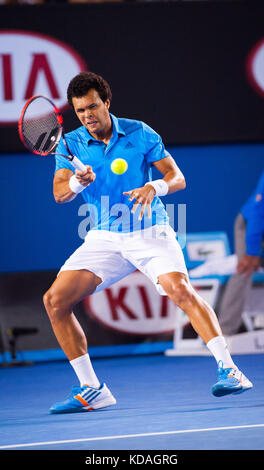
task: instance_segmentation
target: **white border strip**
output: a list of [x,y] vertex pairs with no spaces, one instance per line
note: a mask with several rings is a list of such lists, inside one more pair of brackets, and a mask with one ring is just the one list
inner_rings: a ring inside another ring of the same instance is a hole
[[125,435],[105,436],[101,437],[94,437],[78,439],[64,440],[56,441],[38,442],[23,444],[15,444],[4,446],[0,446],[0,450],[1,449],[22,448],[40,446],[63,444],[82,442],[97,441],[109,440],[118,439],[124,439],[142,437],[156,436],[182,434],[202,432],[207,432],[224,430],[245,429],[253,428],[264,427],[264,424],[256,424],[252,425],[245,425],[237,426],[219,427],[195,429],[180,430],[160,432],[146,433],[135,434]]

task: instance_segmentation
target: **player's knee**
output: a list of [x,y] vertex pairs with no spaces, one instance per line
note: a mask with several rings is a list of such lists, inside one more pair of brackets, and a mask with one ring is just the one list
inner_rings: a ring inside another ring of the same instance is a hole
[[51,320],[63,315],[64,313],[68,311],[63,300],[62,296],[59,295],[53,287],[52,287],[44,294],[43,298],[43,302],[47,312]]
[[177,305],[184,310],[186,307],[192,304],[194,295],[193,290],[189,284],[185,279],[181,279],[180,281],[176,282],[173,280],[170,281],[166,287],[166,292],[167,294],[176,304]]

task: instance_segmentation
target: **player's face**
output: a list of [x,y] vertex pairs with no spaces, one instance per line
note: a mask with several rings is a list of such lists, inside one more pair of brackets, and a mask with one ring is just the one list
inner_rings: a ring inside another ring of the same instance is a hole
[[86,127],[89,133],[93,136],[98,139],[103,138],[108,134],[111,128],[112,124],[111,119],[109,113],[110,101],[103,102],[98,93],[95,89],[91,89],[85,96],[79,98],[73,97],[72,101],[75,112],[80,121],[81,121],[82,125]]

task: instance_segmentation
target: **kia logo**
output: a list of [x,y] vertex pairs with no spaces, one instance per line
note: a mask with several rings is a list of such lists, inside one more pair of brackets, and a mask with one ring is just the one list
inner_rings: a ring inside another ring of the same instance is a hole
[[67,101],[66,92],[69,81],[77,74],[81,71],[86,70],[86,64],[79,54],[68,45],[54,38],[44,35],[32,32],[24,31],[0,30],[0,124],[17,124],[21,110],[26,101],[32,96],[36,94],[42,94],[51,98],[60,109],[62,109],[67,106]]
[[250,53],[247,60],[246,66],[247,76],[252,86],[256,92],[263,96],[264,96],[264,39],[261,39],[253,48]]
[[[181,329],[188,319],[181,309],[174,304],[166,295],[160,295],[151,281],[139,271],[135,271],[128,276],[110,287],[106,287],[105,289],[85,298],[82,302],[83,307],[86,313],[100,324],[107,328],[116,332],[134,335],[145,335],[172,334],[176,329]],[[203,299],[207,301],[209,305],[214,306],[217,298],[219,286],[219,280],[215,279],[192,279],[192,285],[199,293]]]
[[126,333],[134,335],[154,335],[163,333],[172,333],[175,327],[176,311],[177,308],[171,300],[166,296],[159,295],[155,287],[142,273],[136,271],[127,277],[121,280],[110,288],[107,288],[84,299],[83,304],[86,313],[92,317],[98,322],[104,326],[121,333]]

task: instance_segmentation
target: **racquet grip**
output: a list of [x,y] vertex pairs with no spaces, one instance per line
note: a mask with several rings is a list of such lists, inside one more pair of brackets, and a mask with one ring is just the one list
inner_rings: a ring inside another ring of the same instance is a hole
[[86,170],[86,166],[75,156],[73,156],[73,160],[72,158],[71,163],[74,167],[76,169],[80,171]]

